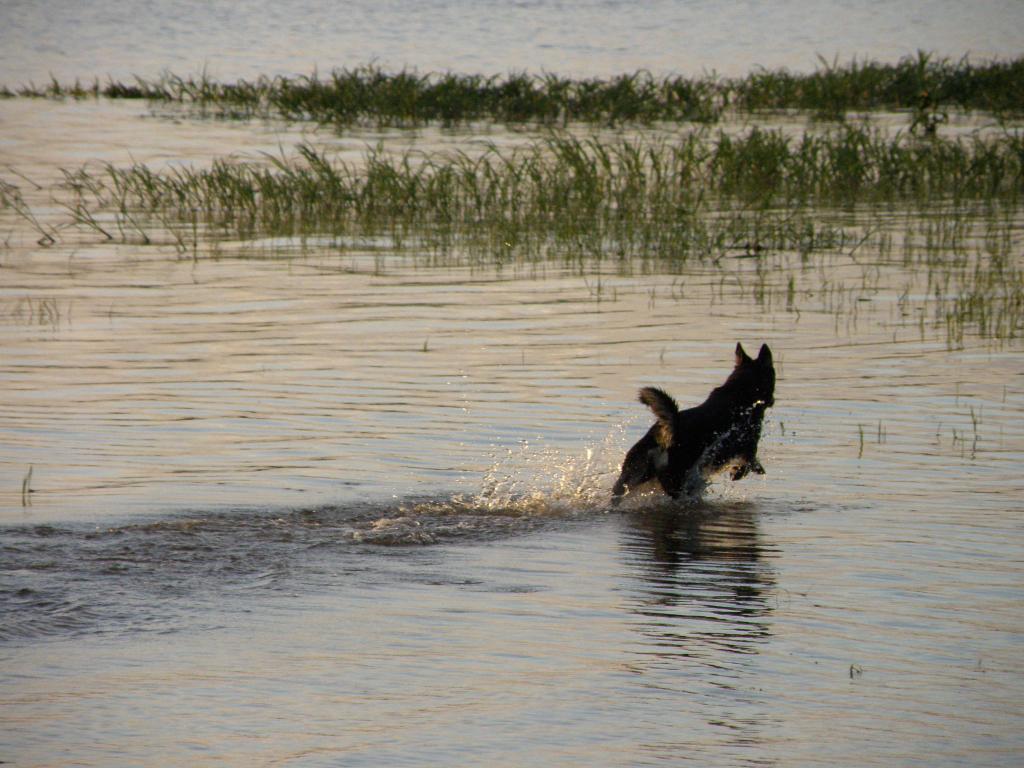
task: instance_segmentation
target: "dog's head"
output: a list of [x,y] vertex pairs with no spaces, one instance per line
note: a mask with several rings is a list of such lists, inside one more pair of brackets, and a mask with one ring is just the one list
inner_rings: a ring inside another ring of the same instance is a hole
[[746,353],[741,344],[737,343],[735,354],[735,367],[727,382],[733,386],[749,404],[753,408],[770,408],[774,403],[775,373],[771,351],[766,344],[762,344],[757,358],[752,358]]

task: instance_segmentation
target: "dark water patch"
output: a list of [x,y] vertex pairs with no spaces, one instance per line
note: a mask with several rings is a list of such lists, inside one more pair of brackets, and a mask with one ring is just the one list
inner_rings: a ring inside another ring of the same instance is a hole
[[403,568],[391,568],[396,558],[434,544],[464,541],[486,541],[536,530],[565,521],[578,514],[569,508],[510,501],[497,506],[454,497],[406,500],[392,504],[359,504],[291,510],[242,510],[187,514],[156,520],[103,527],[69,526],[30,526],[9,528],[3,533],[0,600],[6,607],[0,638],[7,640],[111,630],[172,630],[177,618],[204,606],[235,610],[252,594],[284,594],[294,590],[351,582],[370,586],[402,576]]
[[668,661],[674,657],[702,657],[722,652],[752,654],[771,637],[770,622],[776,590],[775,560],[779,554],[775,547],[764,541],[759,522],[763,507],[749,502],[705,503],[697,502],[681,513],[664,505],[637,511],[628,516],[621,543],[624,558],[634,575],[630,609],[636,617],[650,654]]
[[[263,599],[347,586],[371,589],[396,582],[424,585],[446,584],[506,592],[532,592],[540,588],[533,584],[481,584],[422,562],[423,554],[442,544],[482,545],[532,533],[560,530],[606,517],[606,507],[593,500],[570,500],[540,495],[496,498],[451,496],[406,499],[391,503],[359,503],[286,510],[246,509],[186,514],[101,527],[76,524],[8,527],[0,539],[0,602],[5,608],[0,640],[128,631],[174,631],[179,624],[194,624],[197,611],[245,611],[248,598]],[[761,553],[751,512],[731,501],[724,505],[696,501],[680,504],[656,496],[630,502],[625,551],[646,569],[644,577],[655,594],[672,581],[676,570],[686,569],[691,590],[702,591],[697,575],[717,590],[725,586],[733,599],[765,591],[759,575]]]

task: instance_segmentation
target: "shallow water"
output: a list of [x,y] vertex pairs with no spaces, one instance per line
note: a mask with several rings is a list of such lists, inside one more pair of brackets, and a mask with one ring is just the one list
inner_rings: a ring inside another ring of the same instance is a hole
[[968,53],[976,60],[1020,54],[1024,10],[1013,0],[977,0],[969,5],[948,0],[925,0],[908,6],[871,0],[815,2],[796,0],[766,4],[661,0],[639,4],[612,0],[547,3],[481,1],[404,3],[358,0],[340,6],[319,0],[247,3],[243,9],[230,2],[179,2],[172,6],[142,2],[7,0],[0,9],[0,84],[47,83],[52,75],[63,80],[154,78],[166,69],[180,75],[206,71],[218,79],[254,78],[263,75],[302,75],[377,62],[389,67],[494,74],[532,70],[576,76],[609,76],[643,69],[697,75],[705,71],[741,77],[757,66],[808,71],[835,57],[844,62],[853,57],[892,61],[921,49],[956,59]]
[[[347,765],[784,765],[1010,765],[1022,755],[1024,499],[1024,354],[1019,340],[987,339],[968,326],[961,343],[950,340],[917,266],[870,251],[816,257],[812,264],[738,257],[678,267],[540,264],[481,265],[471,258],[442,261],[368,241],[220,243],[215,252],[177,254],[172,247],[103,243],[92,233],[60,228],[56,246],[38,247],[33,227],[9,209],[0,211],[0,382],[0,581],[1,759],[15,765],[252,764]],[[686,404],[698,403],[729,371],[735,341],[774,349],[780,382],[760,450],[767,476],[713,484],[704,500],[678,506],[647,496],[611,514],[605,502],[622,454],[650,423],[634,392],[645,384],[660,384]],[[229,150],[254,154],[306,137],[299,127],[158,120],[137,107],[19,103],[3,104],[10,164],[40,185],[21,184],[45,226],[60,226],[59,169],[84,161],[204,162]],[[440,146],[459,135],[428,131],[383,139]],[[89,129],[102,109],[107,137]],[[382,138],[352,135],[351,149]]]

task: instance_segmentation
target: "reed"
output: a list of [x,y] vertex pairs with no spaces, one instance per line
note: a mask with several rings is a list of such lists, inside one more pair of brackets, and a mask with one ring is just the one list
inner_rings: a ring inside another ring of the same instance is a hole
[[[969,335],[1003,343],[1024,336],[1024,270],[1019,266],[1021,190],[1024,183],[1022,139],[1010,132],[986,141],[883,135],[861,126],[846,125],[796,138],[758,128],[738,136],[707,128],[674,138],[636,132],[627,137],[605,139],[560,132],[512,150],[492,146],[470,152],[392,153],[373,147],[359,162],[344,162],[309,144],[299,145],[295,152],[251,159],[219,159],[207,168],[93,167],[65,175],[66,208],[80,227],[109,240],[164,243],[197,260],[218,239],[245,241],[263,237],[326,238],[340,244],[374,241],[382,251],[414,253],[426,263],[499,265],[560,260],[587,274],[590,266],[623,271],[650,268],[671,272],[690,260],[737,265],[730,273],[753,302],[799,312],[811,300],[840,321],[855,322],[864,296],[877,292],[880,269],[898,269],[909,281],[898,300],[899,330],[930,324],[955,348]],[[5,185],[7,203],[19,215],[17,188]],[[598,301],[608,298],[599,276],[591,292]],[[848,270],[862,264],[861,278],[850,281]]]
[[[1020,140],[1009,134],[989,142],[887,138],[863,128],[845,126],[833,132],[793,138],[757,129],[739,137],[705,129],[674,140],[642,134],[610,140],[559,133],[513,150],[492,146],[477,153],[389,153],[374,147],[360,162],[342,162],[309,144],[300,145],[295,152],[248,160],[220,159],[207,168],[178,168],[159,173],[144,165],[75,172],[65,179],[74,199],[67,205],[80,225],[103,236],[136,242],[162,241],[198,260],[200,243],[265,237],[330,238],[339,243],[375,241],[397,252],[414,253],[426,263],[487,266],[560,260],[586,273],[593,264],[624,271],[649,268],[672,271],[692,259],[717,264],[729,256],[742,292],[758,303],[798,312],[809,299],[821,303],[821,310],[855,323],[862,296],[875,290],[881,263],[918,276],[899,299],[901,313],[925,323],[924,310],[951,347],[960,346],[968,331],[999,344],[1024,335],[1024,273],[1016,266],[1022,174]],[[862,280],[850,284],[832,276],[829,264],[854,264],[865,255]],[[814,288],[800,287],[808,265],[815,265]],[[595,299],[606,299],[598,278]]]
[[[198,211],[206,224],[232,229],[237,235],[333,232],[361,224],[495,229],[501,232],[544,232],[557,238],[598,238],[641,248],[664,242],[665,232],[684,226],[698,248],[724,245],[714,235],[730,229],[729,222],[745,221],[740,228],[758,247],[799,241],[820,231],[799,214],[807,206],[904,201],[925,205],[999,200],[1012,205],[1024,189],[1024,140],[1012,134],[993,140],[914,140],[909,136],[890,138],[862,127],[844,127],[836,131],[792,140],[778,132],[755,129],[740,137],[696,131],[676,141],[641,136],[607,141],[561,133],[515,150],[488,149],[479,155],[407,152],[396,156],[372,149],[360,164],[336,162],[310,144],[299,145],[295,157],[266,157],[263,162],[215,161],[209,169],[178,169],[159,174],[142,165],[106,169],[105,194],[125,216],[135,210],[168,212],[186,222]],[[96,198],[96,179],[77,178],[68,183]]]
[[744,77],[657,75],[642,70],[607,78],[566,78],[551,74],[512,73],[507,76],[446,73],[389,72],[375,65],[335,70],[325,76],[265,77],[228,83],[218,82],[205,72],[185,78],[168,72],[152,81],[135,76],[134,81],[64,85],[54,80],[47,84],[0,88],[0,97],[144,99],[183,104],[226,117],[278,116],[341,126],[363,123],[404,127],[432,122],[450,125],[485,120],[509,123],[531,122],[552,125],[574,122],[609,124],[647,124],[658,121],[715,122],[728,111],[799,110],[838,120],[851,111],[908,110],[913,124],[932,134],[949,109],[1019,114],[1024,106],[1024,58],[973,63],[966,57],[956,61],[919,52],[893,64],[854,60],[844,65],[823,60],[813,73],[794,73],[787,70],[757,70]]
[[720,192],[747,197],[780,197],[788,202],[815,200],[872,200],[912,199],[922,202],[939,199],[1019,196],[1024,178],[1024,139],[1018,134],[1007,134],[998,140],[971,139],[915,141],[902,136],[891,136],[860,126],[848,126],[822,134],[806,133],[796,141],[779,132],[756,129],[736,139],[721,133],[713,154],[714,176]]
[[963,275],[954,290],[946,298],[939,296],[937,312],[940,322],[945,324],[948,344],[952,347],[963,347],[966,330],[971,329],[981,337],[1006,342],[1024,337],[1024,271],[1008,258],[998,256],[973,264],[968,275]]
[[936,58],[923,50],[913,55],[904,57],[894,64],[854,60],[844,65],[819,59],[819,67],[810,74],[793,73],[786,70],[758,71],[732,83],[737,106],[745,110],[795,109],[835,117],[848,111],[911,110],[917,113],[926,113],[943,107],[999,113],[1019,113],[1024,105],[1024,58],[973,63],[966,56],[956,61],[948,58]]
[[[56,230],[51,226],[40,221],[23,197],[20,188],[14,184],[0,178],[0,209],[11,209],[15,214],[32,228],[39,237],[36,241],[39,246],[49,246],[57,243]],[[35,183],[26,178],[29,183]]]
[[33,467],[31,464],[22,482],[21,491],[21,504],[24,508],[32,505],[32,494],[35,492],[31,485],[33,472]]
[[[93,203],[101,198],[131,230],[143,231],[142,218],[165,215],[185,223],[198,214],[204,226],[243,238],[265,235],[385,233],[393,237],[423,236],[441,250],[466,241],[493,255],[515,250],[541,257],[552,247],[562,252],[672,257],[744,247],[754,239],[764,247],[812,248],[823,241],[834,242],[837,233],[800,215],[773,216],[769,212],[723,201],[710,216],[703,175],[710,170],[695,153],[695,145],[611,143],[560,136],[508,154],[493,147],[478,157],[404,154],[395,156],[372,150],[360,165],[333,162],[310,145],[299,146],[297,158],[271,157],[265,163],[217,161],[208,169],[179,169],[158,175],[142,164],[124,169],[107,167],[98,199],[93,178],[89,185],[76,181],[76,211],[87,194]],[[77,219],[96,228],[83,212]]]
[[22,85],[12,89],[5,85],[0,87],[0,98],[44,98],[62,100],[67,98],[78,100],[90,98],[96,98],[107,95],[101,87],[98,80],[94,79],[92,84],[87,85],[76,79],[74,83],[68,84],[61,83],[54,77],[47,84],[39,86],[33,83]]

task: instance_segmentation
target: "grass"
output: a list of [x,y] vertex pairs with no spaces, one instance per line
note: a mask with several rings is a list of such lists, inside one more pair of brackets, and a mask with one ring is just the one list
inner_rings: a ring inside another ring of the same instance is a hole
[[55,80],[41,86],[0,87],[0,97],[144,99],[159,102],[184,104],[218,116],[237,118],[273,116],[340,126],[367,123],[394,126],[411,126],[434,122],[449,125],[485,120],[512,123],[565,124],[571,122],[611,124],[647,124],[659,121],[715,122],[730,111],[799,110],[830,119],[841,119],[850,111],[909,110],[914,126],[933,134],[950,109],[979,110],[997,114],[1020,114],[1024,106],[1024,58],[973,63],[966,57],[956,61],[919,52],[893,64],[855,60],[843,65],[823,61],[813,73],[796,73],[785,70],[758,70],[743,77],[659,75],[641,71],[604,78],[573,79],[551,74],[512,73],[505,76],[476,74],[393,72],[371,65],[294,78],[278,77],[220,83],[204,72],[184,78],[167,72],[159,79],[63,84]]
[[491,147],[479,155],[406,152],[396,156],[372,149],[360,164],[338,162],[310,144],[300,145],[294,157],[275,156],[259,161],[217,160],[207,169],[178,168],[158,174],[143,164],[120,169],[109,165],[101,177],[82,172],[67,175],[67,184],[78,194],[72,207],[78,222],[111,237],[92,212],[98,204],[115,209],[118,232],[144,234],[143,218],[157,216],[163,224],[198,225],[242,238],[313,234],[416,233],[443,246],[455,237],[496,253],[517,249],[543,251],[547,246],[606,255],[684,258],[690,253],[713,254],[739,249],[753,256],[765,249],[808,252],[822,247],[855,246],[811,208],[902,202],[959,207],[977,200],[1016,204],[1024,187],[1024,139],[1011,133],[992,140],[917,140],[907,136],[887,137],[864,127],[849,127],[791,140],[780,132],[755,129],[740,137],[696,131],[676,141],[639,137],[606,141],[560,133],[513,151]]
[[947,330],[947,339],[952,346],[964,347],[965,330],[972,329],[981,337],[1006,341],[1021,338],[1024,333],[1024,271],[1011,260],[1006,252],[1000,252],[974,264],[973,269],[945,299],[939,301],[939,310]]
[[945,108],[1002,113],[1019,113],[1024,105],[1024,58],[975,64],[966,57],[958,60],[936,57],[919,50],[916,55],[904,57],[894,64],[854,60],[844,65],[821,59],[819,68],[811,74],[792,73],[785,70],[755,72],[736,82],[734,92],[737,105],[747,111],[782,109],[792,109],[810,112],[826,117],[835,117],[849,111],[912,110],[918,118]]
[[21,503],[23,507],[31,506],[31,494],[35,492],[31,486],[33,471],[31,464],[22,482],[21,493]]
[[[19,187],[15,184],[0,178],[0,210],[7,209],[13,210],[15,214],[29,225],[39,236],[36,241],[38,245],[43,246],[53,245],[57,242],[55,230],[39,221],[22,195]],[[24,181],[32,182],[23,177]]]
[[140,218],[150,216],[186,223],[198,215],[205,227],[236,237],[324,234],[388,235],[398,240],[412,236],[426,240],[428,248],[444,250],[460,244],[499,259],[515,256],[544,257],[550,250],[597,255],[685,258],[693,251],[706,252],[745,247],[752,239],[769,247],[811,247],[834,234],[797,216],[775,217],[740,204],[721,207],[710,217],[699,177],[709,170],[704,161],[691,155],[695,147],[645,146],[629,142],[611,144],[560,136],[508,154],[492,148],[481,157],[370,153],[361,165],[336,163],[310,145],[301,145],[295,158],[274,157],[269,163],[216,161],[210,169],[180,169],[159,175],[142,165],[123,169],[108,167],[99,190],[95,179],[83,174],[69,176],[69,184],[79,192],[76,208],[90,209],[82,200],[87,196],[115,209],[121,232],[141,231]]
[[901,135],[893,137],[859,126],[850,126],[824,134],[806,133],[796,141],[777,131],[753,130],[737,139],[721,132],[711,157],[717,191],[746,198],[780,198],[787,203],[814,201],[912,199],[920,202],[938,199],[1019,196],[1024,180],[1024,137],[1008,133],[1001,140],[911,141]]
[[[90,167],[66,173],[61,202],[77,227],[107,241],[170,245],[196,261],[224,239],[246,244],[269,237],[332,244],[338,249],[369,247],[380,253],[411,253],[431,264],[483,266],[554,261],[626,272],[651,268],[671,272],[694,260],[715,265],[727,258],[752,302],[797,313],[816,302],[820,310],[855,324],[860,307],[876,293],[880,270],[894,267],[911,276],[892,310],[898,318],[894,333],[944,329],[950,347],[964,346],[967,333],[1001,343],[1024,337],[1024,270],[1021,266],[1021,193],[1024,189],[1024,138],[1011,132],[959,139],[883,133],[856,123],[794,135],[756,128],[738,134],[706,127],[668,137],[662,132],[633,131],[611,139],[559,131],[512,149],[474,144],[471,151],[387,152],[378,145],[357,162],[345,162],[310,144],[300,144],[294,153],[252,158],[221,158],[204,168],[173,167],[159,172],[145,165]],[[68,225],[36,220],[13,183],[0,183],[0,202],[39,233],[41,245],[66,236]],[[598,299],[615,301],[614,292],[603,292],[599,274],[592,292]],[[860,281],[849,279],[850,266],[861,271]]]
[[551,74],[536,76],[517,72],[504,77],[447,73],[422,75],[406,69],[392,74],[376,66],[336,70],[325,76],[260,78],[220,84],[205,74],[183,77],[168,73],[153,81],[137,77],[130,83],[116,82],[66,85],[54,80],[43,86],[32,84],[0,89],[0,97],[143,99],[156,102],[185,104],[218,116],[240,118],[275,116],[291,120],[308,120],[340,126],[364,123],[393,126],[412,126],[435,122],[450,125],[481,120],[554,124],[570,121],[612,123],[718,119],[723,104],[711,81],[676,77],[657,78],[645,71],[608,78],[570,79]]
[[[389,153],[374,148],[358,163],[344,163],[310,144],[299,145],[295,154],[217,160],[209,168],[178,168],[158,172],[142,164],[66,174],[74,222],[105,239],[170,243],[183,255],[199,258],[201,241],[278,237],[330,239],[340,243],[383,242],[441,263],[497,263],[550,260],[612,264],[626,271],[649,265],[671,270],[693,259],[716,262],[725,257],[751,261],[742,278],[752,301],[798,311],[812,293],[826,311],[855,322],[860,302],[874,290],[879,264],[896,264],[921,278],[905,289],[899,310],[923,322],[926,303],[935,327],[945,328],[949,346],[960,346],[968,329],[995,340],[1013,340],[1024,334],[1024,272],[1016,265],[1020,244],[1020,197],[1024,182],[1024,150],[1020,136],[1007,133],[989,140],[921,138],[906,134],[889,137],[858,125],[797,137],[756,129],[739,136],[704,128],[673,140],[641,133],[609,140],[560,132],[516,149],[485,148],[479,152]],[[825,267],[804,288],[802,275],[815,256],[865,262],[859,284],[836,283]]]

